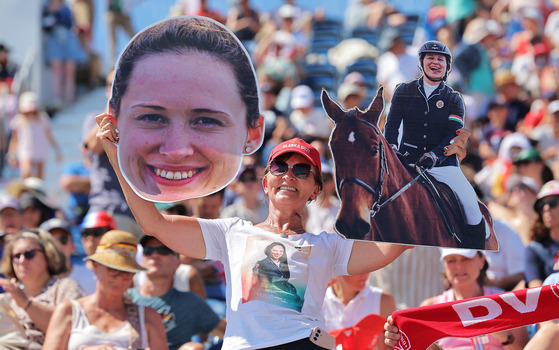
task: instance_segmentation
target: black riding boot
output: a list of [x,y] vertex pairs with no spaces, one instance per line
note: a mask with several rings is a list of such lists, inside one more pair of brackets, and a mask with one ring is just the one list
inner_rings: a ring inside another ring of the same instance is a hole
[[480,250],[485,250],[486,232],[486,224],[484,219],[482,218],[480,223],[473,225],[467,225],[466,230],[468,239],[462,241],[463,248],[475,249]]

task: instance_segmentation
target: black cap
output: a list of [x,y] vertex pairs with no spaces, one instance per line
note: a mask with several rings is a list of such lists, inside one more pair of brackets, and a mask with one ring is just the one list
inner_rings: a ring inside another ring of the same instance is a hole
[[444,44],[438,41],[432,40],[433,41],[428,41],[423,44],[419,51],[419,55],[420,57],[427,53],[433,53],[445,55],[449,60],[451,63],[452,59],[452,54],[449,48]]

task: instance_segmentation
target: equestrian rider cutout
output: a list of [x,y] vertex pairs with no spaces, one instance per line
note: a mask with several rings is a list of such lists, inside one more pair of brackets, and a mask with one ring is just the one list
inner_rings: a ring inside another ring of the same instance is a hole
[[[467,224],[467,231],[472,239],[472,249],[485,249],[486,225],[478,205],[477,197],[472,187],[460,169],[456,155],[445,157],[445,146],[449,145],[457,130],[464,126],[465,109],[461,95],[445,83],[451,69],[452,55],[447,46],[437,41],[428,41],[419,49],[419,61],[422,74],[419,78],[397,86],[394,92],[385,128],[385,136],[393,149],[403,155],[409,164],[415,164],[419,169],[424,169],[436,179],[447,184],[456,194],[464,208]],[[402,125],[402,133],[400,136],[400,125]]]

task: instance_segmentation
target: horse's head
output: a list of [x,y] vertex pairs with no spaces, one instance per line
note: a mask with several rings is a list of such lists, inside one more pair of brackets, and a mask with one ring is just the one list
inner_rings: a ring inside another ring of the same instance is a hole
[[383,178],[386,174],[387,169],[385,149],[387,144],[377,125],[384,106],[383,93],[383,88],[379,87],[375,98],[365,112],[356,108],[346,111],[330,98],[326,91],[322,91],[322,104],[326,113],[335,125],[330,138],[330,148],[334,159],[335,177],[338,194],[342,202],[335,226],[336,231],[348,238],[361,239],[367,239],[371,229],[370,222],[370,211],[374,204],[379,201],[382,193]]

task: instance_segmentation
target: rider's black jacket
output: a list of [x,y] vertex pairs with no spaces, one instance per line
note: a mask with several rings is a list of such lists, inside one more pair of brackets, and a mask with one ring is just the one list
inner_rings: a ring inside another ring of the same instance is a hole
[[[390,144],[398,145],[399,152],[406,156],[409,163],[415,163],[424,153],[432,151],[439,159],[435,166],[458,166],[457,156],[443,157],[443,147],[449,145],[450,140],[456,136],[456,131],[463,127],[465,110],[461,95],[442,81],[432,94],[427,99],[423,85],[423,77],[408,82],[399,84],[395,89],[385,127],[385,136]],[[404,124],[402,139],[398,142],[400,123]]]

